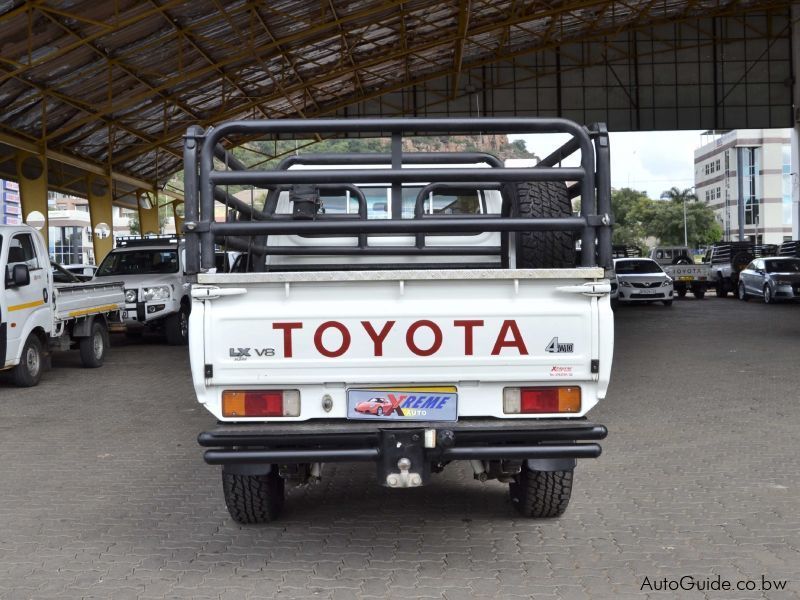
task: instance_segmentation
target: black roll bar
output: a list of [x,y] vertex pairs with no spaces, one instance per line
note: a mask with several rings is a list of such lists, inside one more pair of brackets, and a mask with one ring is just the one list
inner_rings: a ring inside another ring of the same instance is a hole
[[[603,124],[587,128],[561,118],[500,118],[432,119],[400,118],[396,119],[306,119],[232,121],[204,131],[195,126],[188,128],[184,145],[186,208],[187,272],[194,273],[214,267],[214,239],[226,236],[260,237],[278,234],[351,234],[359,236],[359,246],[366,246],[366,235],[378,233],[403,233],[420,237],[426,233],[503,232],[503,249],[508,249],[507,232],[560,230],[581,232],[581,265],[610,267],[610,241],[611,233],[608,134]],[[536,219],[520,218],[515,210],[483,219],[433,215],[412,219],[400,219],[399,188],[404,183],[447,184],[457,180],[463,189],[480,183],[495,188],[526,181],[555,181],[574,182],[573,191],[581,195],[581,211],[578,217]],[[316,169],[288,169],[295,164],[323,166],[334,164],[328,155],[309,155],[286,158],[276,170],[249,170],[220,144],[227,136],[272,137],[344,133],[391,136],[391,154],[336,154],[336,165],[373,166],[380,168]],[[343,188],[352,182],[390,184],[394,200],[392,219],[368,220],[362,213],[363,194],[353,193],[359,200],[359,220],[313,219],[308,221],[275,219],[273,213],[280,188],[299,183]],[[569,133],[569,141],[532,168],[507,168],[496,158],[484,153],[402,153],[402,135],[466,135],[479,133]],[[271,189],[263,212],[214,191],[221,185],[255,185]],[[214,222],[214,199],[225,201],[251,221]],[[580,167],[554,166],[578,150],[580,154]],[[441,168],[402,168],[414,164],[460,165]],[[482,162],[492,168],[460,167],[461,162],[467,165]],[[214,157],[225,165],[225,170],[215,170]],[[258,246],[270,252],[272,247]]]

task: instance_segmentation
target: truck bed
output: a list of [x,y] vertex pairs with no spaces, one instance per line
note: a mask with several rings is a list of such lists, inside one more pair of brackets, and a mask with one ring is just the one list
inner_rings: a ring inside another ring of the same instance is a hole
[[88,283],[68,283],[55,285],[54,320],[61,321],[84,316],[120,310],[124,308],[124,284],[120,282]]

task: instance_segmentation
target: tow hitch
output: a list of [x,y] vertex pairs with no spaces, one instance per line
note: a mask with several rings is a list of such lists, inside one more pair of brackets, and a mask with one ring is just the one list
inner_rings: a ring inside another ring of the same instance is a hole
[[381,430],[381,457],[378,463],[378,481],[383,482],[389,487],[395,488],[416,487],[423,485],[430,476],[430,467],[425,458],[425,429],[411,429],[407,430]]

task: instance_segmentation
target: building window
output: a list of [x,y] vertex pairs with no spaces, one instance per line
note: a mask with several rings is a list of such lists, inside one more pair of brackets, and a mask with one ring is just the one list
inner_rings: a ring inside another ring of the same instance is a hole
[[784,225],[791,226],[793,221],[792,214],[792,185],[791,162],[791,148],[790,144],[782,144],[782,219]]
[[80,264],[85,263],[84,254],[87,249],[83,246],[88,239],[85,235],[85,227],[50,227],[48,231],[49,245],[49,252],[52,258],[57,262],[63,264]]
[[742,156],[743,173],[741,174],[742,182],[743,198],[739,200],[745,202],[745,225],[757,225],[759,222],[759,200],[757,194],[761,148],[751,148],[741,148]]
[[720,161],[720,159],[717,159],[715,162],[715,170],[717,171],[721,170]]

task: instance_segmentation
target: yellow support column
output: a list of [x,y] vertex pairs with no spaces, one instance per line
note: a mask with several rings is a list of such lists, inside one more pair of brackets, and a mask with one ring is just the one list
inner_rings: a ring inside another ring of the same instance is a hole
[[160,233],[157,202],[154,202],[150,193],[139,191],[137,195],[137,199],[140,228],[140,234],[142,237],[146,235],[156,235]]
[[172,207],[176,233],[178,236],[182,236],[183,217],[179,214],[178,207],[184,203],[178,200],[172,200]]
[[90,174],[87,178],[87,185],[91,225],[92,226],[95,263],[99,264],[113,248],[113,222],[112,197],[109,178]]
[[47,160],[45,155],[37,155],[24,151],[19,151],[16,155],[16,169],[19,183],[22,214],[24,222],[38,229],[47,243],[49,238],[48,231],[48,197]]

